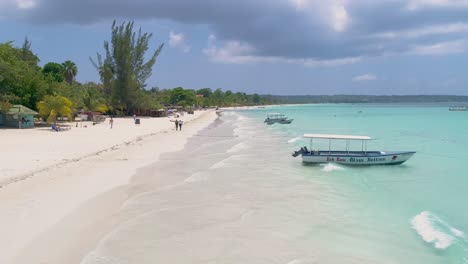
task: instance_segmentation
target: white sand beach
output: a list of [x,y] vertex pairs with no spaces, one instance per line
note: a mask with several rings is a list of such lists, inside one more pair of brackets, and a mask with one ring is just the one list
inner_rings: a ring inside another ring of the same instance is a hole
[[[88,156],[93,153],[98,153],[120,145],[130,143],[145,136],[157,134],[175,129],[174,123],[169,121],[174,118],[143,118],[140,125],[135,125],[133,118],[114,118],[114,126],[111,130],[108,119],[103,123],[94,125],[90,122],[79,123],[77,128],[75,123],[70,123],[71,130],[59,132],[53,132],[50,127],[31,129],[6,129],[0,131],[2,140],[0,158],[3,162],[0,172],[0,186],[1,186],[28,176],[32,173],[48,167],[54,165],[65,163]],[[186,122],[190,122],[200,116],[204,112],[197,112],[193,115],[186,115],[178,118]]]
[[[78,210],[86,202],[113,189],[126,185],[138,169],[156,162],[162,153],[181,150],[189,137],[215,120],[217,116],[214,111],[203,111],[180,118],[184,121],[183,131],[176,133],[174,123],[168,118],[143,118],[140,125],[136,127],[132,118],[116,118],[112,130],[107,122],[93,126],[88,123],[86,128],[73,126],[70,130],[62,132],[53,132],[48,128],[40,128],[25,130],[1,130],[0,155],[2,162],[0,170],[0,229],[1,238],[0,243],[0,263],[66,263],[75,263],[85,251],[87,246],[105,233],[104,229],[86,236],[80,236],[90,224],[95,224],[109,216],[125,197],[104,197],[96,204],[83,210]],[[77,246],[82,246],[83,250],[72,248]]]

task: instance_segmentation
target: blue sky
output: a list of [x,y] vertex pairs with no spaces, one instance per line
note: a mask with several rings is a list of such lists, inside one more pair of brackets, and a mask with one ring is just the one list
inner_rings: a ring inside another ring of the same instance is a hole
[[164,41],[165,46],[148,83],[148,87],[172,88],[178,86],[195,89],[206,87],[228,90],[275,94],[443,94],[468,95],[468,0],[290,0],[132,0],[0,0],[0,42],[13,40],[20,47],[26,35],[32,42],[32,47],[43,63],[51,61],[60,62],[70,59],[80,67],[77,79],[82,82],[100,80],[88,58],[103,50],[103,41],[109,37],[112,20],[134,20],[137,27],[154,34],[151,45],[155,48]]

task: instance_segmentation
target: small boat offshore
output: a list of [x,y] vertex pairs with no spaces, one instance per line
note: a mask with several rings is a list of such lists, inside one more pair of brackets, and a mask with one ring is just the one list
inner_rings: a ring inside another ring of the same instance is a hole
[[291,124],[293,120],[288,118],[284,115],[279,113],[271,113],[267,114],[267,117],[264,122],[265,123],[269,125],[276,124],[274,123],[285,124]]
[[449,110],[450,111],[468,111],[468,107],[466,106],[452,106],[454,107],[450,107]]
[[[324,134],[305,134],[304,138],[310,139],[310,150],[305,147],[303,147],[299,150],[292,153],[293,157],[301,156],[304,163],[327,163],[331,162],[340,164],[353,165],[398,165],[404,163],[416,153],[415,151],[371,151],[367,150],[367,142],[373,139],[371,137],[365,136],[342,135]],[[329,144],[328,150],[313,150],[313,143],[314,139],[323,140],[328,140]],[[332,141],[339,140],[346,141],[346,146],[345,150],[332,150]],[[361,141],[362,147],[360,151],[354,151],[350,150],[350,141]]]

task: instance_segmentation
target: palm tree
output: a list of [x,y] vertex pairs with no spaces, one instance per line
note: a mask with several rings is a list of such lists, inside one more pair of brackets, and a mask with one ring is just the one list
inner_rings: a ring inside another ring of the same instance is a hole
[[88,88],[84,93],[82,100],[84,107],[85,110],[89,111],[105,113],[109,110],[108,106],[103,102],[103,98],[99,96],[98,92],[94,89]]
[[39,111],[39,114],[45,118],[47,117],[47,123],[56,123],[57,116],[67,116],[71,121],[72,113],[72,102],[65,97],[61,96],[51,96],[50,95],[43,97],[45,98],[36,105]]
[[78,71],[77,67],[75,63],[69,60],[68,60],[63,63],[62,62],[63,70],[63,74],[65,78],[66,81],[71,85],[73,82],[76,76]]

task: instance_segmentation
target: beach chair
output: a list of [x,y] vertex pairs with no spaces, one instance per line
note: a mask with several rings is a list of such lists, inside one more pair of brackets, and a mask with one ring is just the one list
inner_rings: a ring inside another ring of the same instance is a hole
[[72,128],[68,127],[62,127],[58,126],[55,124],[54,123],[51,127],[51,130],[56,132],[60,132],[69,130]]

